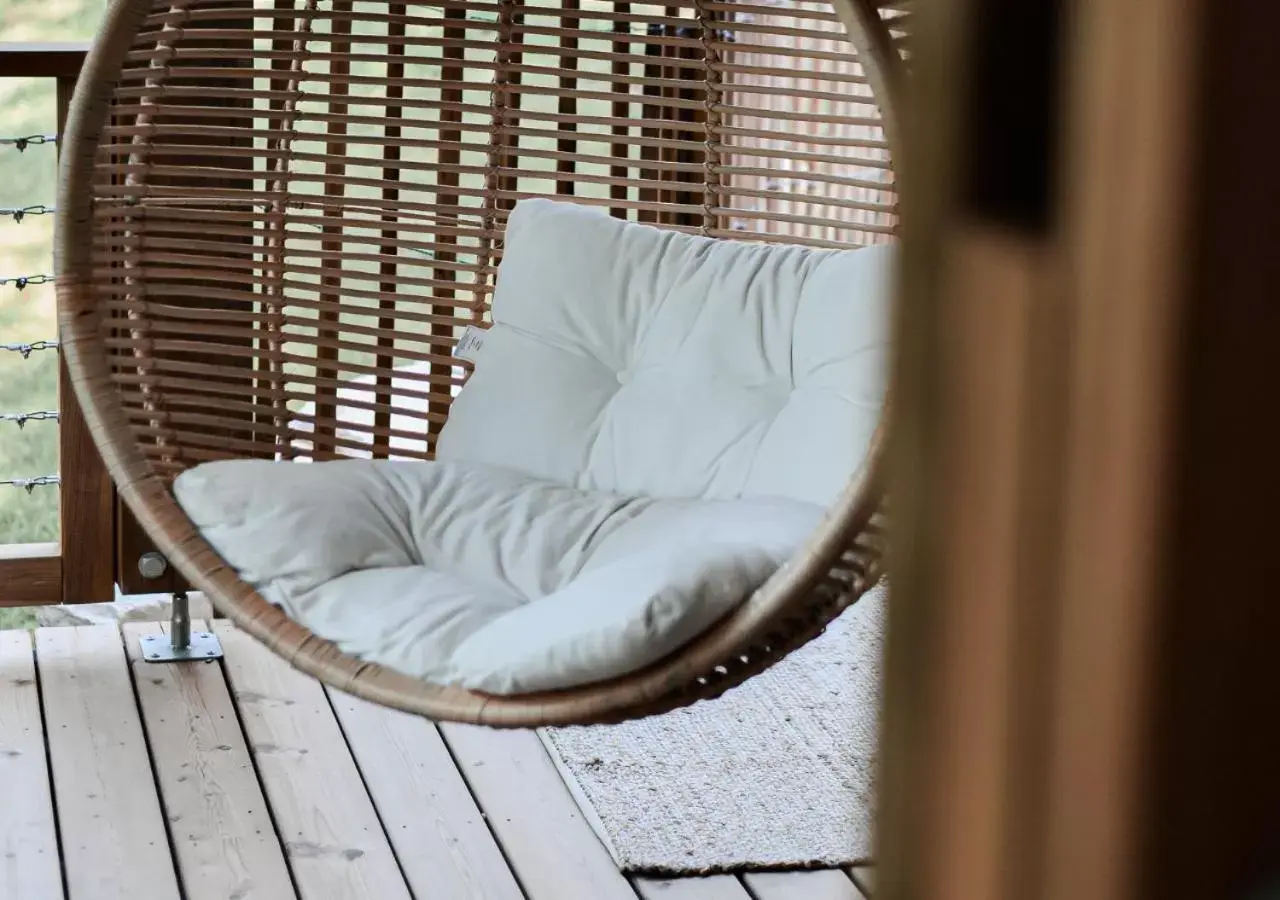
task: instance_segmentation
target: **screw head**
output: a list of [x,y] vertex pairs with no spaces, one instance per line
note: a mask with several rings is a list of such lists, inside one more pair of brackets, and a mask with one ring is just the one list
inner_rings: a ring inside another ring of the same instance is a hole
[[168,566],[167,560],[160,552],[150,551],[141,555],[138,561],[138,570],[142,577],[149,580],[159,579],[167,572]]

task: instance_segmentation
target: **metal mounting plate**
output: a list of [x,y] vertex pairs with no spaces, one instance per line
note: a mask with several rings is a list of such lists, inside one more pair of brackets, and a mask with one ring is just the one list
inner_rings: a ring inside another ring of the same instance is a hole
[[144,660],[151,663],[211,660],[221,658],[223,653],[219,640],[215,634],[208,632],[191,632],[189,647],[175,649],[168,634],[141,636],[140,645]]

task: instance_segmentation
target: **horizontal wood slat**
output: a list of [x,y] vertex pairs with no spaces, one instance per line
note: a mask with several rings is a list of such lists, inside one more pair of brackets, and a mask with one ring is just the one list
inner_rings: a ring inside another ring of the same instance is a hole
[[74,78],[78,75],[89,49],[88,42],[0,42],[0,78]]
[[55,543],[0,545],[0,607],[56,604],[61,602],[62,578],[62,565],[59,545]]

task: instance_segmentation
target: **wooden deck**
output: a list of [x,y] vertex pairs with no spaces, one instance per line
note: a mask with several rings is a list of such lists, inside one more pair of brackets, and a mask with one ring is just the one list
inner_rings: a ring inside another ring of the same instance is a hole
[[223,663],[151,664],[139,660],[138,636],[162,631],[159,624],[114,626],[73,627],[0,632],[0,897],[4,900],[429,900],[752,900],[859,900],[870,895],[870,870],[829,870],[662,880],[623,877],[584,819],[536,735],[434,723],[377,707],[325,687],[286,666],[246,636],[220,622],[215,625],[227,653]]

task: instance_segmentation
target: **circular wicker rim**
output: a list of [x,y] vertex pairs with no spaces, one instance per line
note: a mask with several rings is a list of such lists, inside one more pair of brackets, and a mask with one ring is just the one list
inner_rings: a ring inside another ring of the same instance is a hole
[[[309,632],[247,585],[201,536],[137,446],[109,368],[91,274],[93,166],[114,86],[133,37],[152,6],[151,0],[114,0],[78,80],[63,139],[55,240],[59,321],[64,359],[90,431],[120,495],[159,550],[234,623],[304,673],[366,700],[436,719],[508,728],[613,722],[660,713],[717,695],[762,671],[821,632],[830,621],[880,579],[885,537],[880,521],[888,403],[864,464],[799,551],[744,603],[693,642],[647,668],[621,678],[553,692],[499,697],[427,683],[339,652],[333,644]],[[887,141],[897,151],[897,130],[892,111],[897,100],[901,63],[873,0],[833,0],[881,106]]]

